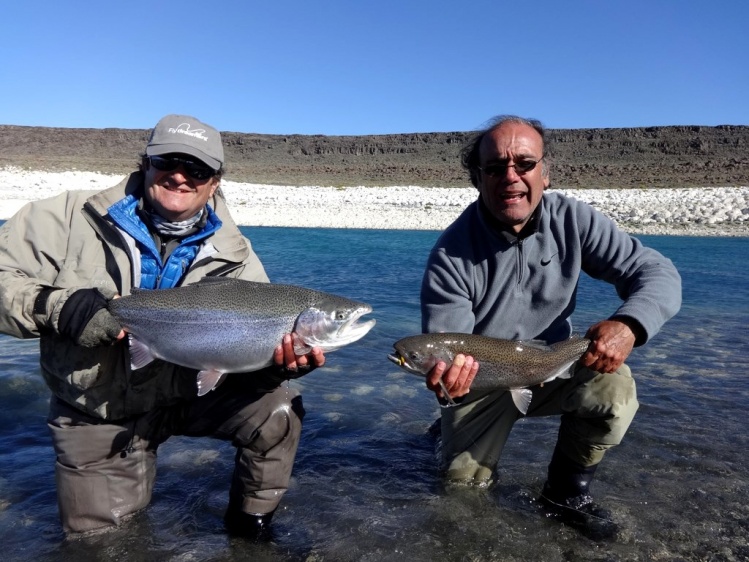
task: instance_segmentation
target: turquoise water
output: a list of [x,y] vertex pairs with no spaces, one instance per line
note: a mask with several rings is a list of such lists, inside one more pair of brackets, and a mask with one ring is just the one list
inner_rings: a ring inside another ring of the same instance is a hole
[[[152,505],[119,529],[86,539],[64,540],[57,521],[52,452],[45,423],[48,392],[38,373],[36,341],[22,342],[0,335],[0,538],[9,560],[402,560],[406,561],[449,560],[749,560],[749,473],[745,459],[748,448],[746,413],[749,409],[749,292],[747,285],[749,238],[640,237],[676,262],[684,280],[683,310],[646,346],[635,351],[629,361],[638,383],[641,408],[622,445],[607,456],[594,484],[596,498],[612,510],[623,529],[617,539],[595,543],[572,530],[539,517],[531,501],[542,487],[558,424],[554,419],[521,420],[515,427],[500,464],[498,486],[490,490],[445,491],[440,485],[429,427],[440,411],[421,381],[394,366],[385,358],[396,338],[419,331],[418,289],[426,256],[438,232],[263,228],[245,229],[273,281],[305,285],[372,303],[378,324],[362,341],[328,355],[327,366],[298,381],[308,411],[291,487],[275,519],[275,539],[272,545],[250,545],[224,535],[221,521],[233,459],[232,447],[210,440],[171,439],[159,450],[159,474]],[[578,331],[610,313],[618,302],[612,287],[583,278],[575,324]]]

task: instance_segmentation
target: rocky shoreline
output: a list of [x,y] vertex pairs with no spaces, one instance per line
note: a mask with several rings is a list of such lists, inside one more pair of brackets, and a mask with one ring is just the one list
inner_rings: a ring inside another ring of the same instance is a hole
[[[371,187],[354,186],[348,187],[288,186],[255,184],[224,181],[222,188],[236,223],[245,226],[262,226],[412,230],[444,230],[477,196],[474,188],[434,188],[415,186]],[[613,219],[625,230],[633,234],[650,234],[712,236],[749,236],[749,187],[731,187],[636,189],[560,189],[563,193],[589,203]],[[122,180],[122,175],[91,172],[37,172],[8,167],[0,170],[0,220],[6,220],[26,203],[72,189],[104,189]]]
[[[477,192],[472,188],[427,188],[415,186],[384,187],[380,188],[350,187],[346,188],[269,186],[226,182],[224,191],[235,218],[239,224],[259,226],[291,226],[420,230],[443,230],[476,198]],[[606,190],[560,189],[564,194],[589,203],[617,222],[625,230],[634,234],[749,236],[749,187],[738,188]]]
[[[474,188],[435,188],[416,186],[368,187],[361,186],[339,187],[266,185],[224,181],[222,188],[236,223],[245,226],[259,226],[423,230],[443,230],[477,197]],[[735,187],[611,189],[559,189],[565,194],[587,202],[614,220],[625,230],[634,234],[718,236],[749,236],[749,186]],[[77,189],[103,189],[116,184],[124,175],[89,172],[40,172],[8,167],[0,169],[0,220],[6,220],[28,201],[49,197],[66,190]]]

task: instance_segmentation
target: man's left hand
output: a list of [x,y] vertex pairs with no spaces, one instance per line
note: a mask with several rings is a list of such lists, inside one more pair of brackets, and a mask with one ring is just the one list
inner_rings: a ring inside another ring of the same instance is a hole
[[586,335],[592,342],[580,360],[583,365],[595,371],[609,373],[616,371],[624,362],[632,351],[636,340],[636,336],[632,328],[626,323],[617,319],[600,321],[590,327]]

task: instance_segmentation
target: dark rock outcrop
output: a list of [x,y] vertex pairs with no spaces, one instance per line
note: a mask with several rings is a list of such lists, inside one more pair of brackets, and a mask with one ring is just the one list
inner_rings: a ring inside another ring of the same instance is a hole
[[[399,134],[364,136],[280,135],[223,132],[227,161],[227,180],[288,185],[408,185],[460,187],[470,185],[459,163],[459,151],[472,136],[471,132]],[[749,126],[727,125],[723,126],[684,126],[590,129],[551,129],[548,134],[553,186],[566,188],[692,187],[749,185]],[[118,173],[132,170],[147,140],[148,130],[48,128],[0,125],[0,165],[55,171],[72,169]]]

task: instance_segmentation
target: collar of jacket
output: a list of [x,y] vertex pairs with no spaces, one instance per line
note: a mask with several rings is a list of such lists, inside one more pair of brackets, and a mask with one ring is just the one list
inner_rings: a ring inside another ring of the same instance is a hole
[[[126,232],[141,243],[143,247],[148,249],[159,259],[159,250],[155,246],[150,230],[150,226],[145,224],[137,211],[142,201],[136,194],[129,194],[109,207],[108,212],[113,221]],[[206,221],[203,227],[197,231],[182,238],[180,243],[184,244],[196,242],[212,235],[221,228],[222,222],[213,211],[210,205],[206,205]]]
[[479,214],[482,221],[489,230],[509,243],[514,243],[519,240],[527,238],[534,234],[538,233],[541,222],[541,218],[544,211],[544,198],[542,198],[527,224],[523,227],[519,233],[515,233],[512,229],[494,217],[480,195],[478,199]]

